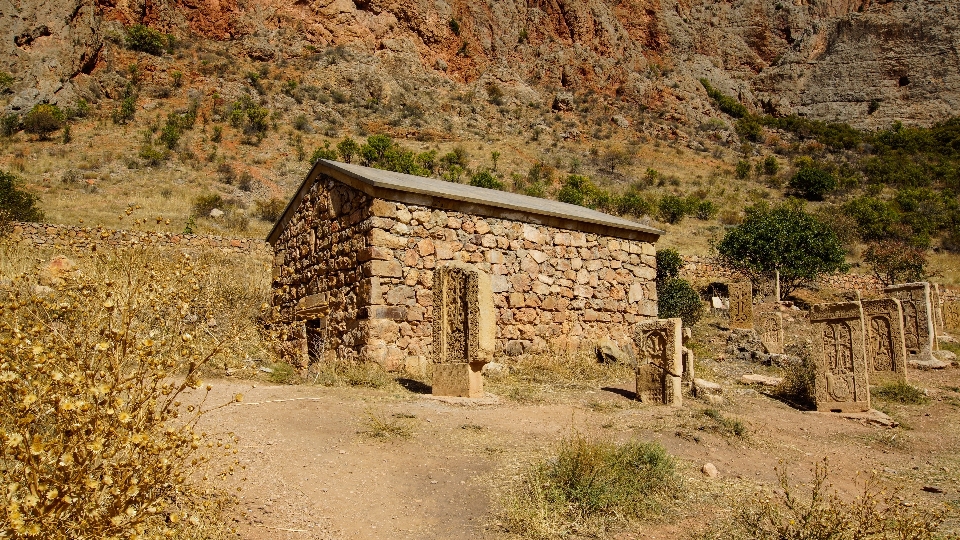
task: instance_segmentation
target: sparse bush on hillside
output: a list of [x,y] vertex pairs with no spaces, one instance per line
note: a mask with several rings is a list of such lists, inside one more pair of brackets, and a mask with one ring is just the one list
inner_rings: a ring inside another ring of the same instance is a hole
[[735,167],[735,174],[738,179],[748,179],[751,169],[749,161],[745,160],[739,160]]
[[0,119],[0,134],[6,137],[14,135],[21,127],[21,119],[19,115],[15,113],[11,113],[2,116]]
[[20,181],[14,174],[0,170],[0,220],[32,222],[43,221],[43,213],[39,206],[39,197],[22,189],[19,185]]
[[244,142],[251,144],[258,144],[265,138],[269,125],[268,121],[269,111],[255,103],[249,95],[244,94],[241,99],[231,104],[227,112],[227,116],[231,124],[234,128],[241,129],[245,137]]
[[131,83],[126,86],[124,94],[119,105],[112,113],[112,119],[115,124],[124,125],[132,121],[135,117],[137,108],[136,105],[138,97],[135,86]]
[[256,212],[258,217],[263,220],[272,223],[276,223],[282,215],[286,207],[287,203],[284,199],[276,198],[277,197],[266,200],[256,201]]
[[921,281],[927,277],[926,267],[927,261],[925,250],[898,240],[882,240],[870,244],[864,254],[864,260],[870,267],[877,278],[887,286],[895,284]]
[[830,227],[806,212],[800,201],[789,201],[773,208],[763,203],[748,208],[746,218],[741,225],[727,232],[717,247],[723,263],[750,276],[755,284],[773,279],[776,270],[780,272],[782,294],[786,295],[800,287],[812,282],[823,274],[847,270],[842,246],[836,235]]
[[315,164],[321,160],[336,160],[338,156],[337,151],[331,147],[329,141],[325,141],[323,146],[316,149],[310,159],[310,164]]
[[429,176],[437,170],[436,152],[430,151],[417,154],[399,145],[389,136],[382,134],[369,136],[365,143],[361,145],[358,152],[361,164],[372,167],[407,174],[423,176]]
[[46,140],[50,134],[60,130],[64,125],[66,120],[66,116],[60,108],[55,105],[44,103],[35,105],[24,117],[23,122],[24,128],[27,132],[38,136],[39,140]]
[[127,45],[131,50],[143,52],[156,56],[161,55],[171,44],[171,37],[148,27],[142,24],[137,24],[127,28],[127,34],[126,39]]
[[681,222],[689,213],[689,207],[686,200],[678,196],[670,194],[665,194],[660,199],[658,203],[658,216],[661,221],[671,224],[676,224]]
[[789,181],[789,186],[793,192],[807,200],[819,201],[838,187],[837,179],[827,167],[811,160],[802,160],[798,165],[798,169]]
[[505,185],[489,171],[485,170],[481,170],[473,175],[470,180],[469,185],[479,187],[490,189],[503,190]]
[[15,82],[15,79],[8,73],[0,70],[0,94],[8,92],[11,88]]
[[775,155],[767,155],[763,162],[763,172],[767,175],[772,176],[777,174],[780,169],[780,164]]
[[738,120],[735,125],[735,131],[741,139],[756,143],[763,143],[765,139],[762,123],[755,116],[749,115]]
[[714,89],[707,79],[699,79],[705,89],[708,95],[717,105],[720,110],[738,119],[749,115],[748,108],[734,98],[723,94],[720,90]]
[[195,198],[192,207],[192,214],[199,217],[209,217],[212,210],[217,209],[223,209],[225,202],[223,198],[218,194],[210,194],[206,195],[202,195]]

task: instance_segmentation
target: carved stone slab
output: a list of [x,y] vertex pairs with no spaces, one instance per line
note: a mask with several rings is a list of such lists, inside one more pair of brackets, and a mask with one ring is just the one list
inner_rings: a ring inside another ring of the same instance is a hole
[[[945,334],[944,323],[942,309],[942,297],[940,287],[938,284],[931,284],[930,290],[931,294],[931,314],[934,327],[934,335],[939,338],[941,336]],[[935,350],[939,349],[938,345]]]
[[752,304],[753,298],[752,283],[748,281],[728,284],[729,300],[730,304],[729,309],[729,325],[732,328],[745,329],[753,329],[753,313]]
[[942,307],[945,331],[956,335],[960,334],[960,301],[952,300],[944,300]]
[[433,365],[432,395],[457,397],[480,398],[484,396],[482,380],[482,363],[446,363]]
[[903,329],[903,317],[902,308],[898,300],[890,298],[874,300],[866,300],[862,302],[866,332],[866,355],[869,373],[869,383],[874,384],[897,380],[906,382],[906,353]]
[[861,412],[870,410],[869,378],[866,358],[863,313],[859,302],[819,304],[813,306],[809,317],[814,329],[813,357],[815,373],[814,395],[817,411]]
[[469,397],[483,397],[481,370],[484,364],[491,361],[495,345],[495,315],[490,279],[488,275],[473,265],[456,262],[452,262],[435,268],[433,282],[433,317],[432,324],[434,373],[432,391],[434,395]]
[[437,363],[490,362],[495,348],[495,314],[490,279],[486,273],[471,264],[452,262],[435,268],[433,283],[433,362]]
[[760,334],[761,342],[768,354],[783,354],[784,348],[784,330],[782,314],[775,312],[762,312],[757,315],[758,330]]
[[645,403],[664,404],[678,406],[682,405],[681,386],[681,379],[683,372],[682,354],[681,319],[672,318],[640,323],[635,328],[634,340],[638,353],[638,362],[636,376],[636,394],[638,399]]
[[932,352],[938,349],[933,320],[931,302],[930,284],[926,282],[901,284],[888,287],[884,290],[887,295],[900,301],[903,314],[903,328],[907,357],[907,361],[928,361],[933,360]]

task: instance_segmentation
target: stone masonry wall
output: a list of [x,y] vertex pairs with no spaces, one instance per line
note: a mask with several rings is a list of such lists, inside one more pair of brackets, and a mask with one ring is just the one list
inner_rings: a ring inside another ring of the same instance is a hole
[[363,254],[365,274],[370,276],[369,295],[360,300],[368,305],[367,342],[361,356],[391,368],[400,366],[407,356],[429,356],[431,346],[432,292],[433,269],[445,262],[455,260],[471,263],[490,274],[496,312],[497,352],[511,355],[554,348],[575,348],[582,342],[608,336],[626,346],[635,323],[656,318],[655,250],[652,244],[500,219],[379,200],[372,201],[367,247]]
[[[367,315],[358,299],[362,292],[365,268],[360,257],[366,245],[366,237],[369,227],[370,198],[361,192],[335,181],[319,179],[305,196],[274,245],[274,305],[279,308],[281,323],[287,323],[289,342],[294,351],[306,351],[307,335],[305,325],[298,321],[298,304],[309,298],[323,298],[325,328],[321,355],[333,350],[340,358],[355,359],[366,340],[360,319]],[[306,360],[302,354],[294,353],[289,357],[296,365]]]
[[97,245],[124,246],[142,245],[155,247],[184,248],[196,247],[217,248],[227,252],[248,253],[270,253],[271,247],[262,240],[247,238],[230,238],[212,235],[179,234],[151,231],[123,230],[109,229],[101,227],[86,227],[52,224],[13,222],[11,229],[11,238],[36,245],[61,246],[70,246],[86,250]]

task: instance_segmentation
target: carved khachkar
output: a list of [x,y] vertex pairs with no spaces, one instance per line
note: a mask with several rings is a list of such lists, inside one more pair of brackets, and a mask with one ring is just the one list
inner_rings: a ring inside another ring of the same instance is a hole
[[470,397],[482,397],[482,378],[479,373],[484,363],[491,361],[495,345],[494,306],[489,276],[474,266],[465,263],[451,262],[435,269],[433,281],[433,358],[435,365],[432,394],[439,395]]
[[813,305],[810,315],[810,320],[814,328],[813,356],[815,373],[814,382],[814,399],[818,411],[852,412],[865,411],[870,409],[869,377],[865,349],[865,335],[862,309],[858,302]]
[[767,353],[772,354],[783,354],[784,348],[784,331],[782,315],[776,312],[765,312],[757,314],[757,318],[761,341]]
[[752,285],[750,281],[731,283],[728,286],[729,298],[729,324],[731,328],[748,329],[753,329],[753,317],[752,302],[753,298]]
[[913,361],[923,362],[933,360],[932,352],[939,349],[934,328],[931,301],[930,284],[926,282],[893,285],[884,289],[887,295],[900,301],[903,314],[903,331],[908,362]]
[[945,331],[955,335],[960,334],[960,301],[952,300],[944,300],[942,307],[943,316]]
[[891,298],[872,300],[863,300],[862,305],[866,330],[866,354],[870,383],[875,384],[893,380],[906,381],[906,354],[903,327],[903,312],[899,301]]
[[681,379],[683,371],[682,358],[681,318],[672,318],[640,323],[635,328],[634,340],[638,353],[638,362],[636,376],[636,397],[645,403],[666,404],[677,406],[681,406]]
[[[934,335],[938,338],[945,334],[942,307],[942,299],[940,287],[938,284],[931,284],[930,288],[931,298],[931,316],[934,328]],[[938,346],[935,350],[939,349]]]

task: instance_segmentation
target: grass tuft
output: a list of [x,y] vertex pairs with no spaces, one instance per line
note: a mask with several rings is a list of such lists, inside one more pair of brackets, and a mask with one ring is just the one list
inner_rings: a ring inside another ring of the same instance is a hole
[[382,440],[397,439],[409,439],[413,434],[413,427],[410,420],[416,417],[412,415],[396,414],[389,416],[382,413],[377,413],[367,410],[361,420],[361,426],[360,433],[369,437]]
[[900,381],[886,383],[871,390],[871,396],[885,401],[906,404],[922,405],[928,403],[929,399],[924,391],[905,382]]
[[590,536],[603,534],[619,523],[651,517],[660,513],[670,504],[670,499],[678,493],[681,485],[674,460],[659,443],[628,442],[623,444],[592,440],[579,435],[561,442],[554,457],[535,464],[521,476],[505,501],[504,522],[508,531],[525,538],[549,539],[577,535]]
[[718,409],[714,408],[709,408],[702,411],[704,417],[712,420],[712,425],[700,427],[703,429],[724,435],[731,435],[740,438],[746,438],[748,434],[748,428],[741,420],[727,417]]
[[341,386],[375,388],[381,388],[393,383],[395,379],[391,376],[378,364],[371,362],[353,362],[341,360],[321,361],[311,367],[314,383],[326,386]]

